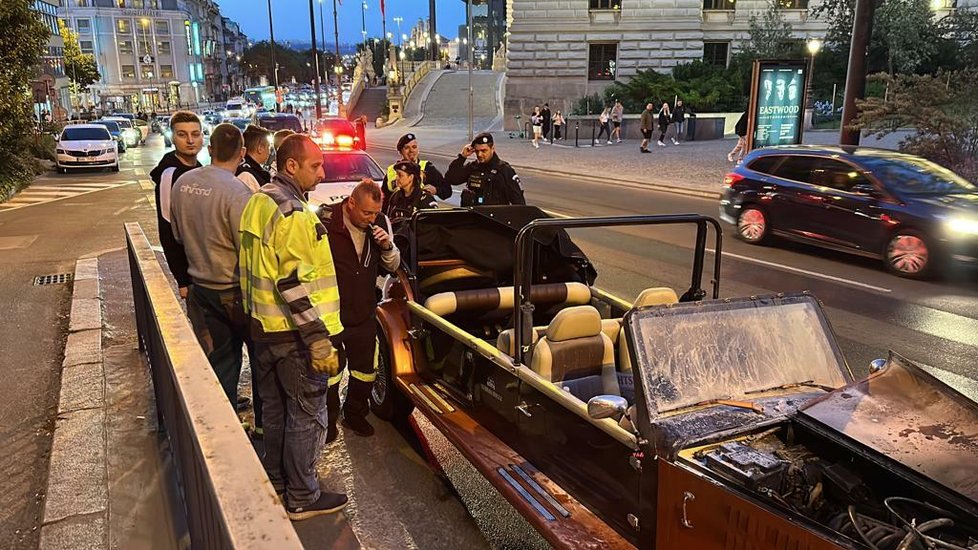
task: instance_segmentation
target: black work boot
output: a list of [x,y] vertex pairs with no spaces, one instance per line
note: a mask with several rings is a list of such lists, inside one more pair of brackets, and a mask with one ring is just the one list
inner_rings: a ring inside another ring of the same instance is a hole
[[374,435],[375,431],[372,425],[367,421],[365,417],[357,417],[344,415],[342,421],[342,425],[346,428],[351,430],[359,436],[366,437]]

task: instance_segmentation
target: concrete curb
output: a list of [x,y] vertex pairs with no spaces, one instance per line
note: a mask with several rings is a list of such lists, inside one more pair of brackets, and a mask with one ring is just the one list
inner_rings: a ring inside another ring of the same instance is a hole
[[[648,181],[644,183],[601,176],[602,177],[577,173],[551,170],[541,170],[537,168],[515,164],[511,164],[520,172],[556,176],[560,176],[592,182],[596,183],[647,191],[675,194],[697,198],[713,200],[720,200],[721,194],[719,190],[715,192],[702,190],[685,188],[673,185]],[[437,152],[424,153],[426,156],[437,157],[454,160],[455,156],[449,154]],[[380,149],[397,152],[395,147],[374,147]]]
[[105,396],[105,380],[101,342],[103,321],[97,258],[77,260],[75,271],[68,339],[66,343],[56,426],[54,431],[39,548],[43,550],[66,549],[90,550],[108,548],[108,497]]
[[415,127],[421,122],[425,114],[425,109],[429,95],[435,84],[447,71],[441,70],[425,87],[421,92],[423,93],[419,108],[419,114],[407,127]]

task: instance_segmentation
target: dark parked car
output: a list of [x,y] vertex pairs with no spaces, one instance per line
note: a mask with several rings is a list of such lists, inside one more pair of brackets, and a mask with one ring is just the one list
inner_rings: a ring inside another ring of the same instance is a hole
[[[875,364],[869,379],[855,382],[818,301],[808,294],[719,299],[721,244],[717,222],[697,215],[551,219],[533,206],[422,210],[394,233],[405,240],[402,268],[387,281],[378,311],[377,377],[371,396],[374,414],[399,424],[416,408],[552,547],[564,549],[714,550],[723,548],[836,550],[845,548],[908,549],[924,536],[920,548],[973,548],[978,530],[978,405],[896,354]],[[690,285],[684,292],[652,286],[628,301],[605,290],[620,285],[609,272],[600,287],[594,283],[601,271],[569,237],[567,229],[667,223],[696,226]],[[502,547],[532,548],[517,522],[507,522]],[[709,233],[717,232],[711,262],[705,258]],[[702,288],[704,271],[712,275],[712,288]],[[479,500],[482,509],[498,503]]]
[[762,243],[775,235],[824,247],[882,259],[887,269],[907,278],[926,278],[952,263],[975,264],[978,260],[978,187],[955,173],[931,161],[899,152],[865,148],[802,146],[762,148],[749,154],[741,165],[725,177],[725,189],[719,206],[722,220],[737,225],[738,237],[750,243]]
[[285,113],[259,113],[256,117],[256,124],[274,132],[285,129],[291,130],[297,133],[303,132],[303,127],[298,117],[294,115]]

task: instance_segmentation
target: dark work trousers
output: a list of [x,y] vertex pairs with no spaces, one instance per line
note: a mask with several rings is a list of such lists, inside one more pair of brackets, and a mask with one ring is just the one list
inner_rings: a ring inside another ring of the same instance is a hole
[[558,140],[562,139],[562,134],[561,130],[563,125],[554,125],[554,140]]
[[330,422],[335,425],[339,415],[340,405],[339,387],[344,367],[350,370],[350,375],[346,398],[343,407],[343,415],[349,418],[365,418],[369,412],[369,398],[373,383],[376,377],[377,351],[375,318],[371,317],[368,321],[356,326],[344,326],[343,332],[332,338],[333,346],[338,350],[341,369],[337,375],[329,379],[329,389],[327,401]]
[[602,137],[602,135],[606,135],[609,141],[611,138],[611,130],[608,122],[600,123],[600,129],[598,134],[595,140],[600,140]]
[[265,453],[262,459],[267,475],[277,493],[285,492],[287,505],[293,507],[310,505],[318,500],[320,492],[316,471],[316,461],[325,443],[327,420],[325,401],[328,384],[328,375],[314,371],[311,366],[311,354],[296,335],[294,342],[274,342],[256,341],[255,346],[258,359],[258,388],[264,402],[264,431]]
[[243,309],[240,289],[214,290],[191,284],[187,300],[187,312],[197,338],[222,386],[232,406],[236,407],[238,386],[242,364],[242,345],[247,344],[252,371],[252,389],[256,428],[262,426],[262,403],[257,391],[255,381],[256,359],[249,332],[249,320]]

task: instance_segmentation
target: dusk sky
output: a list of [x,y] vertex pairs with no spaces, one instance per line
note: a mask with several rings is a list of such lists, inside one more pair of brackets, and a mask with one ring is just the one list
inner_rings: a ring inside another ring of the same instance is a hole
[[[310,41],[309,14],[309,0],[272,0],[275,40],[293,40]],[[243,32],[252,40],[256,41],[269,39],[267,0],[219,0],[222,14],[238,22]],[[428,0],[385,0],[387,31],[396,35],[397,26],[393,20],[395,16],[403,17],[401,32],[407,34],[407,30],[420,19],[428,16]],[[340,39],[340,43],[355,43],[361,41],[361,0],[337,0]],[[457,29],[465,21],[465,3],[461,0],[438,0],[436,15],[437,30],[440,35],[453,38],[458,34]],[[380,37],[382,27],[380,11],[380,0],[367,0],[366,29],[369,37]],[[327,43],[333,43],[332,0],[323,0],[323,11]],[[317,43],[321,36],[319,17],[319,0],[314,0]]]

